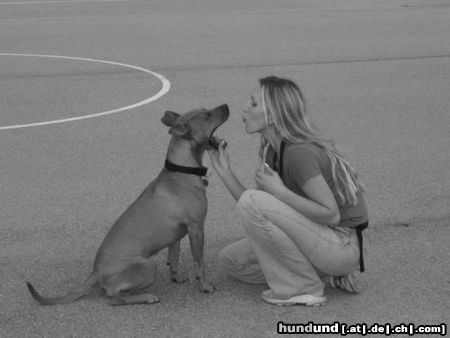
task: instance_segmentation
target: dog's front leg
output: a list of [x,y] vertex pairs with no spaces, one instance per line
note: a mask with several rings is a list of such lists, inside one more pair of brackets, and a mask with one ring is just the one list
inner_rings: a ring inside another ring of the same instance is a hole
[[187,281],[187,278],[179,273],[178,270],[178,266],[181,240],[179,240],[176,242],[168,248],[168,263],[170,271],[170,280],[173,282],[179,283],[183,283]]
[[196,278],[199,282],[201,291],[206,293],[210,293],[215,291],[214,285],[207,281],[205,275],[205,269],[203,256],[204,244],[204,234],[202,225],[195,224],[188,226],[188,231],[190,242],[191,249],[194,261]]

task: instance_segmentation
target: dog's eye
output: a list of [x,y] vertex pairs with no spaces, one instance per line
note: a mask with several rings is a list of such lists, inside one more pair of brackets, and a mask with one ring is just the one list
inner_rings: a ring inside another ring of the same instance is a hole
[[211,113],[209,112],[208,111],[205,115],[205,119],[209,119],[211,117]]

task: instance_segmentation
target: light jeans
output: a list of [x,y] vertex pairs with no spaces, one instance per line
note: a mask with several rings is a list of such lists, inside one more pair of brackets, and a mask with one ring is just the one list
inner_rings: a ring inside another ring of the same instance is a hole
[[305,294],[322,296],[324,287],[321,277],[346,275],[357,270],[359,266],[359,248],[356,233],[353,229],[326,226],[315,223],[303,216],[286,204],[264,191],[250,189],[244,192],[238,202],[242,225],[246,233],[247,237],[224,248],[219,255],[219,259],[229,275],[244,282],[257,284],[266,282],[275,294],[282,296],[289,296]]

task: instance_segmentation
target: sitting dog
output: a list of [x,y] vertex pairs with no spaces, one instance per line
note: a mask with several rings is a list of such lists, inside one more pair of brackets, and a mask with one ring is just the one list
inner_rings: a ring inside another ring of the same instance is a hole
[[168,262],[171,280],[180,284],[187,280],[177,272],[181,239],[188,233],[194,262],[196,278],[199,282],[200,290],[207,293],[214,292],[215,288],[205,277],[205,269],[203,257],[204,241],[204,222],[207,210],[206,188],[205,190],[207,169],[201,165],[205,150],[209,147],[217,148],[219,140],[213,136],[214,131],[229,118],[229,109],[227,105],[221,105],[211,110],[201,109],[192,110],[182,115],[167,110],[161,121],[170,128],[171,139],[168,148],[165,165],[160,173],[118,219],[107,234],[97,252],[92,273],[84,283],[74,288],[65,295],[60,297],[47,298],[40,295],[31,284],[26,283],[33,298],[42,305],[62,304],[72,302],[87,294],[95,286],[100,286],[112,300],[111,304],[116,305],[144,303],[148,304],[159,302],[159,298],[145,291],[156,280],[156,264],[151,256],[168,246]]

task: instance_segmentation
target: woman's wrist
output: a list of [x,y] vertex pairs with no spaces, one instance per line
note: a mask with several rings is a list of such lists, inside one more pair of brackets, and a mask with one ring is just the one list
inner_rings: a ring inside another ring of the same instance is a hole
[[283,185],[283,186],[278,189],[275,193],[274,196],[278,199],[282,201],[285,201],[287,197],[287,195],[291,192],[287,187]]
[[223,181],[225,185],[235,200],[238,201],[241,195],[245,190],[245,188],[237,178],[231,170],[229,170],[222,178]]

